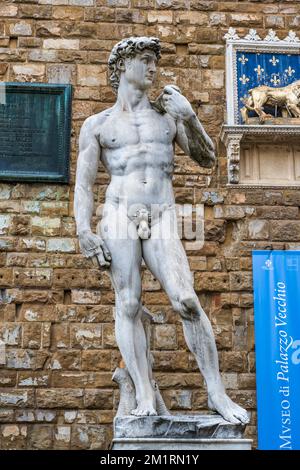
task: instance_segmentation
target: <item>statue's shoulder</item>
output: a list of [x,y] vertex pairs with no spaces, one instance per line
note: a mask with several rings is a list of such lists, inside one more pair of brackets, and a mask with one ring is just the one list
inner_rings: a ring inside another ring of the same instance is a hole
[[112,107],[90,116],[83,122],[82,126],[82,130],[91,132],[97,134],[98,134],[101,129],[101,127],[114,110],[114,106],[112,106]]
[[158,119],[162,120],[167,121],[168,125],[172,127],[175,125],[176,127],[176,120],[169,114],[165,111],[161,104],[158,100],[154,101],[150,101],[150,104],[153,111],[157,118]]

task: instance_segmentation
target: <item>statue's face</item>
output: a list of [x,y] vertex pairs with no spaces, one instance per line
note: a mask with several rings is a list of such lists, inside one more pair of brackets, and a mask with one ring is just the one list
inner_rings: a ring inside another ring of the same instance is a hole
[[156,68],[157,60],[155,53],[152,51],[146,49],[140,53],[137,53],[134,58],[129,58],[125,59],[125,67],[124,74],[127,82],[133,84],[137,88],[143,90],[150,88],[154,80],[156,72]]

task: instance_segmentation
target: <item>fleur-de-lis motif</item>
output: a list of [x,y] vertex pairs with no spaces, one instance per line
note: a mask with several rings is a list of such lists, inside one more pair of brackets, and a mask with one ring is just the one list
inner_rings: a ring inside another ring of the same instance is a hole
[[287,70],[286,68],[285,71],[287,74],[287,75],[291,77],[295,72],[295,70],[290,67],[292,66],[289,66]]
[[291,30],[290,30],[288,35],[284,40],[285,42],[296,43],[300,41],[295,32]]
[[270,29],[267,35],[264,40],[268,42],[275,42],[280,40],[277,36],[275,31],[274,31],[271,29]]
[[243,53],[242,56],[238,59],[244,66],[247,61],[248,63],[248,58],[245,57]]
[[281,80],[280,81],[280,77],[275,74],[272,74],[272,79],[270,80],[275,86],[279,84],[280,84]]
[[232,27],[230,27],[228,31],[224,36],[224,39],[231,40],[235,40],[240,39],[237,33],[236,34],[236,29]]
[[255,72],[257,72],[257,76],[260,77],[264,71],[264,69],[259,65],[258,64],[257,68],[254,69]]
[[247,75],[243,74],[239,79],[242,83],[243,85],[247,84],[248,81],[249,83],[249,78],[245,76]]
[[276,65],[279,61],[279,59],[278,59],[273,55],[272,59],[269,59],[269,62],[272,63],[273,66],[277,66]]
[[244,39],[252,41],[256,41],[261,40],[260,36],[257,33],[255,29],[250,29],[248,34],[246,35]]

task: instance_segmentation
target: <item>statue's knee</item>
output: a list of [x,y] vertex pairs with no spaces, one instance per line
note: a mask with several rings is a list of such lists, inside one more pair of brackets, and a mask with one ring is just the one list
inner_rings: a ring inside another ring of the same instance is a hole
[[121,311],[122,315],[124,315],[129,318],[132,319],[136,318],[137,315],[139,311],[140,306],[140,302],[137,298],[133,297],[128,297],[122,301],[121,302]]
[[175,304],[175,309],[179,312],[181,316],[189,318],[200,314],[201,312],[199,301],[195,293],[189,293],[179,297],[177,301],[173,304]]
[[194,294],[189,294],[191,295],[184,296],[181,300],[181,305],[184,310],[193,313],[197,313],[197,312],[199,309],[199,301],[196,295]]

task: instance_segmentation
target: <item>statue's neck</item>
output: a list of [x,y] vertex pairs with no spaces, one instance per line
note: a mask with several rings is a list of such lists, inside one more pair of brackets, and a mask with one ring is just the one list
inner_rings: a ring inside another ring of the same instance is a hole
[[128,111],[132,112],[151,107],[147,94],[146,90],[141,90],[136,88],[131,84],[122,80],[120,80],[116,105],[120,107],[124,111]]

